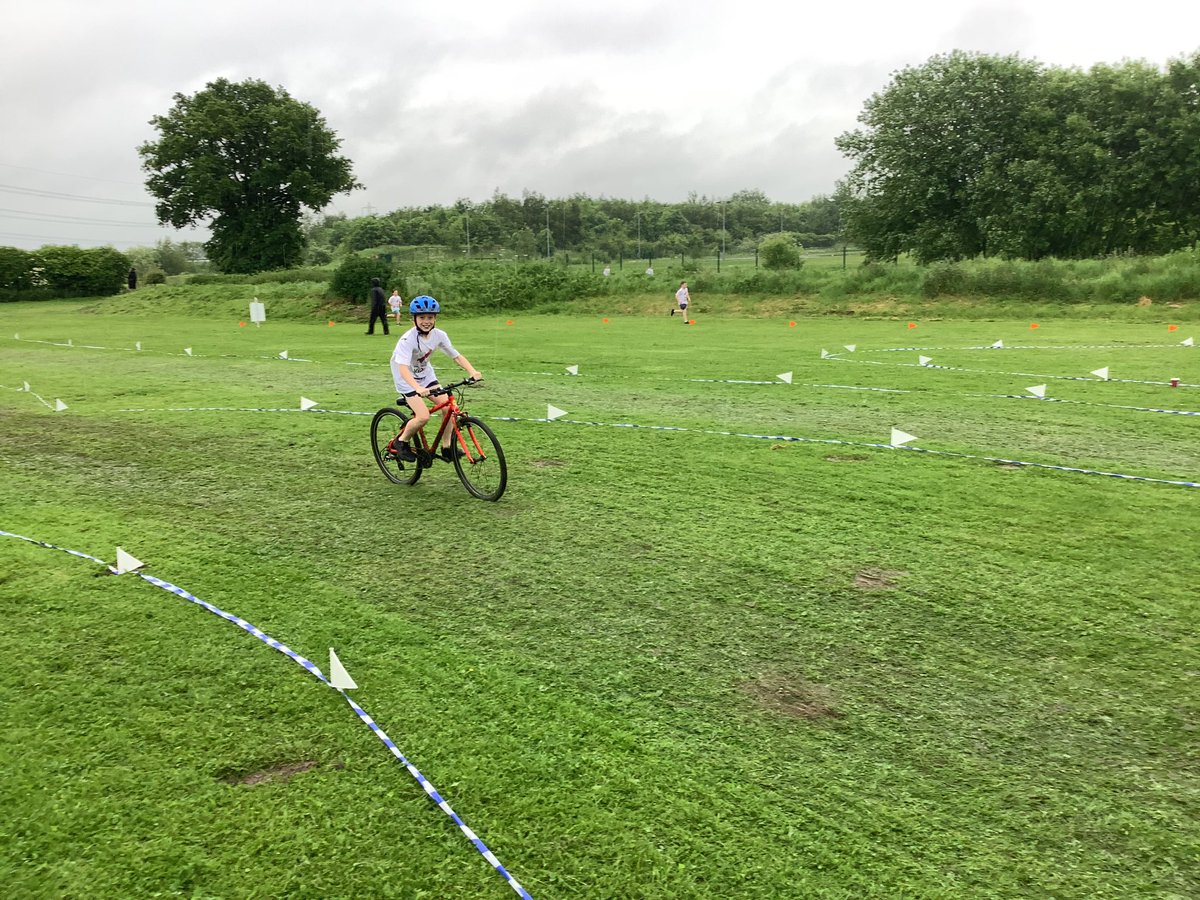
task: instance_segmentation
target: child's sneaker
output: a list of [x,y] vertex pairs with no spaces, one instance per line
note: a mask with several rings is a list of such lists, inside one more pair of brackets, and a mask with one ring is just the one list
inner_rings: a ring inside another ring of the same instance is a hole
[[671,309],[669,312],[669,315],[672,316],[674,315],[676,311],[675,309]]
[[393,447],[396,459],[405,462],[415,462],[417,458],[409,443],[397,441]]
[[460,446],[455,445],[454,446],[441,448],[440,453],[441,459],[447,462],[453,462],[454,458],[463,456]]

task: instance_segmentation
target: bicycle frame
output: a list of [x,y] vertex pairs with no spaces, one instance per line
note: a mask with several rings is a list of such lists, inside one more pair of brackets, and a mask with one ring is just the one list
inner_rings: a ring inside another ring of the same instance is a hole
[[471,464],[483,459],[485,455],[476,438],[472,434],[472,442],[466,442],[458,425],[458,419],[466,413],[457,403],[454,390],[472,382],[468,380],[437,389],[430,395],[445,394],[447,398],[430,409],[430,417],[442,411],[442,420],[432,443],[427,439],[424,428],[418,430],[417,434],[420,440],[422,451],[431,459],[436,448],[440,446],[448,426],[452,428],[455,442],[461,449],[466,460]]

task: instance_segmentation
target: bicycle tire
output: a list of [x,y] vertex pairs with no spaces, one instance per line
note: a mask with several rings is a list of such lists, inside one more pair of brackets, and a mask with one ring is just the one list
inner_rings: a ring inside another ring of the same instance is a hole
[[410,485],[415,484],[420,477],[423,469],[419,462],[404,462],[386,455],[388,446],[392,439],[398,436],[410,417],[397,408],[387,407],[378,411],[372,419],[371,428],[372,449],[375,460],[383,473],[392,483]]
[[475,417],[466,416],[459,420],[459,431],[467,446],[471,459],[461,453],[461,448],[456,446],[457,452],[454,457],[454,466],[459,477],[467,491],[477,498],[488,501],[497,501],[505,492],[507,481],[507,469],[504,454],[499,442],[491,428]]

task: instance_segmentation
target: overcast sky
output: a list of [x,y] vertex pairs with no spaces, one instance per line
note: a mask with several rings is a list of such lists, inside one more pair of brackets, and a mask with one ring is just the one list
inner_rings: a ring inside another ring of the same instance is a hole
[[1157,65],[1200,49],[1200,2],[1148,0],[1133,4],[1094,0],[952,0],[879,0],[814,4],[782,0],[604,0],[459,0],[455,2],[260,0],[2,0],[4,29],[0,30],[0,245],[34,248],[49,243],[130,246],[207,236],[157,227],[136,148],[156,136],[148,119],[169,110],[175,93],[193,94],[218,77],[261,79],[316,107],[341,140],[363,190],[336,196],[328,210],[355,216],[410,206],[487,200],[496,189],[518,198],[525,189],[556,198],[574,193],[675,202],[693,192],[716,199],[752,187],[776,201],[799,202],[830,192],[848,167],[833,139],[853,126],[866,98],[885,87],[896,70],[954,49],[1020,55],[1061,67],[1143,58]]

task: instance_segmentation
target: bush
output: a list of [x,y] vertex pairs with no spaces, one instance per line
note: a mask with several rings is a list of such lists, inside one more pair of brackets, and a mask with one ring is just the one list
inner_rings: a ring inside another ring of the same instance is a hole
[[396,273],[391,264],[378,259],[355,255],[347,257],[335,271],[330,282],[329,292],[334,298],[351,301],[356,304],[362,304],[368,301],[372,285],[372,279],[377,278],[386,289],[396,278]]
[[[109,247],[83,249],[73,246],[49,246],[30,253],[9,248],[0,259],[0,271],[12,278],[12,286],[6,290],[26,294],[31,298],[91,296],[107,296],[117,294],[125,288],[127,275],[131,265],[128,257]],[[22,257],[18,254],[24,254],[25,268],[22,275]]]
[[154,269],[147,272],[143,278],[144,285],[158,285],[166,283],[166,275],[162,270]]
[[759,245],[760,260],[765,268],[772,270],[798,268],[804,263],[800,255],[803,248],[798,241],[795,234],[788,232],[782,232],[764,237]]
[[0,289],[15,291],[28,290],[34,286],[34,270],[36,263],[35,257],[26,251],[10,247],[0,247]]

